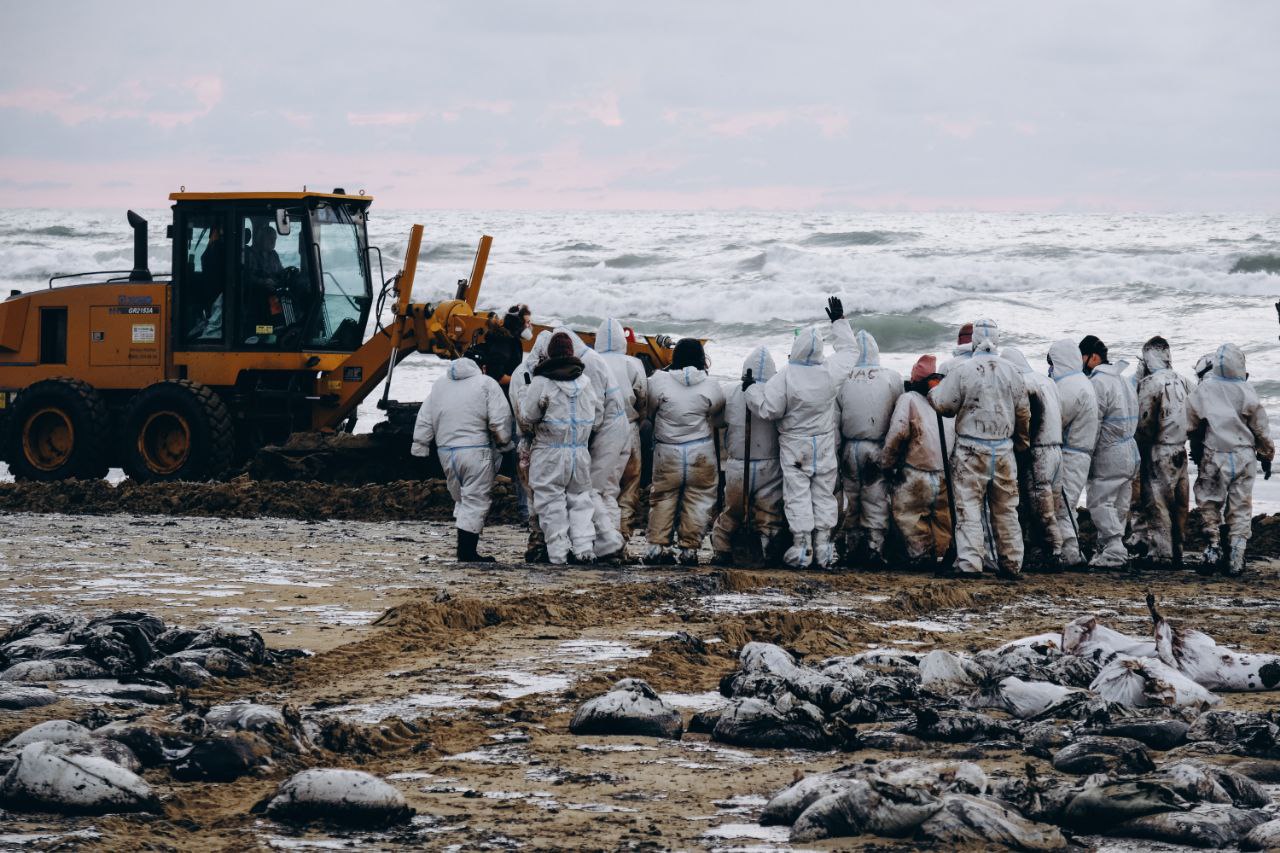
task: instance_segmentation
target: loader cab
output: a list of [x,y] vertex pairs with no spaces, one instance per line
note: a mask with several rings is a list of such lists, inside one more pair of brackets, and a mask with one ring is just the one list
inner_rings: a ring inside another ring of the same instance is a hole
[[360,347],[372,304],[372,287],[367,234],[367,211],[372,198],[334,194],[289,194],[173,193],[173,244],[174,350],[181,351],[284,352],[352,352]]

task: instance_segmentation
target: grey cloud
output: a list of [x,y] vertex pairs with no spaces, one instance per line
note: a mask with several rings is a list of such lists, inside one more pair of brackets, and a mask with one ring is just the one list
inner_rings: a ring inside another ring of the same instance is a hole
[[[0,56],[0,158],[88,162],[284,163],[298,151],[337,159],[366,158],[408,186],[431,179],[416,162],[426,157],[463,159],[450,173],[515,191],[533,186],[608,202],[610,193],[657,191],[697,192],[778,186],[809,190],[837,205],[873,196],[951,200],[1109,197],[1156,209],[1273,208],[1280,189],[1280,116],[1273,90],[1280,63],[1272,42],[1280,26],[1280,4],[1187,2],[976,3],[713,2],[377,3],[353,15],[350,3],[320,1],[301,17],[292,6],[233,2],[217,8],[139,1],[126,9],[94,3],[18,4],[6,11],[7,46]],[[142,117],[93,119],[75,124],[3,102],[5,93],[73,92],[80,101],[109,103],[142,86],[145,109],[179,112],[192,108],[191,93],[176,85],[195,76],[221,80],[221,99],[203,116],[163,129]],[[352,114],[417,116],[401,124],[352,124]],[[583,170],[563,169],[566,151],[583,158]],[[815,109],[846,122],[834,133]],[[147,50],[121,54],[126,44],[145,45]]]

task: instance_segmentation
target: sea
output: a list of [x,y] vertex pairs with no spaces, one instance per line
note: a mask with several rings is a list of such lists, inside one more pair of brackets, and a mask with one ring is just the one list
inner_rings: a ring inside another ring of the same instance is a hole
[[[388,278],[401,267],[411,225],[426,227],[413,298],[432,303],[452,297],[458,279],[467,278],[480,235],[494,237],[478,306],[501,311],[518,302],[530,304],[536,322],[594,330],[604,317],[616,317],[639,333],[707,338],[712,375],[729,382],[740,375],[747,350],[764,343],[782,366],[796,330],[824,320],[827,296],[841,296],[850,322],[876,336],[885,365],[906,373],[921,354],[949,357],[960,324],[985,317],[999,324],[1003,345],[1019,347],[1034,367],[1045,370],[1045,354],[1053,340],[1095,334],[1109,345],[1112,361],[1137,362],[1144,341],[1159,334],[1171,341],[1175,368],[1189,375],[1197,358],[1230,341],[1245,351],[1251,380],[1270,412],[1273,434],[1280,435],[1280,215],[1206,215],[787,212],[556,212],[381,210],[374,204],[369,221],[370,242],[381,250],[381,273]],[[48,286],[48,277],[67,272],[131,267],[133,243],[123,210],[0,209],[0,288],[24,291]],[[413,354],[395,370],[391,398],[422,399],[443,368],[437,358]],[[138,210],[150,220],[151,269],[169,270],[168,209]],[[1279,477],[1254,491],[1258,510],[1280,511]],[[360,409],[357,431],[368,431],[381,417],[374,394]]]

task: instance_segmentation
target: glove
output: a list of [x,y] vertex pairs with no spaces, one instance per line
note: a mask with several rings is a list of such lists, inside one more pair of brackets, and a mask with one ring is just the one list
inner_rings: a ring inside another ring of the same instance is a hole
[[1264,476],[1264,480],[1269,480],[1271,476],[1272,464],[1272,460],[1268,459],[1259,459]]
[[844,311],[841,298],[834,296],[828,298],[828,304],[825,310],[829,318],[829,320],[833,322],[844,317]]

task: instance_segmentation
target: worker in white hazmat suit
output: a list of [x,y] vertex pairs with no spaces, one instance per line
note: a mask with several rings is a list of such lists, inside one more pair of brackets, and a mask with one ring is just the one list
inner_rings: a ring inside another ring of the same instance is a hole
[[914,565],[935,568],[951,544],[951,525],[941,441],[938,430],[938,418],[927,399],[927,393],[943,379],[936,371],[936,357],[927,354],[916,361],[904,393],[897,398],[884,441],[880,464],[892,488],[891,506],[894,523],[904,542],[908,560]]
[[533,378],[533,372],[539,362],[545,358],[552,332],[544,329],[537,337],[521,364],[513,372],[508,388],[508,396],[517,425],[517,476],[528,499],[528,520],[529,533],[524,559],[530,563],[543,563],[547,561],[547,555],[544,536],[536,515],[536,509],[533,504],[529,482],[529,469],[532,435],[526,434],[519,428],[520,406]]
[[961,326],[957,336],[957,345],[952,351],[952,357],[938,366],[938,373],[945,377],[953,368],[973,357],[972,339],[973,335],[973,323],[966,323]]
[[574,355],[584,364],[584,375],[593,385],[603,409],[603,421],[590,437],[590,466],[593,496],[593,520],[596,530],[594,552],[597,558],[604,560],[621,557],[625,544],[620,528],[620,511],[617,502],[622,474],[629,456],[630,424],[626,417],[621,390],[606,360],[597,352],[588,346],[570,329],[562,327],[555,331],[567,333],[574,345]]
[[1209,543],[1204,553],[1205,571],[1212,571],[1220,557],[1220,526],[1224,524],[1230,529],[1228,573],[1236,576],[1243,572],[1246,547],[1251,534],[1252,496],[1255,460],[1260,461],[1265,480],[1270,478],[1274,447],[1269,431],[1268,417],[1247,377],[1244,353],[1235,344],[1224,344],[1216,351],[1211,372],[1189,397],[1187,409],[1188,432],[1198,468],[1195,492],[1201,522]]
[[[617,319],[609,318],[602,322],[596,334],[594,348],[602,357],[610,369],[628,425],[627,457],[622,469],[619,484],[619,492],[614,501],[619,508],[619,528],[625,542],[631,535],[638,506],[642,458],[639,425],[647,406],[648,384],[645,368],[638,358],[628,355],[628,342],[623,325]],[[605,497],[606,506],[612,509],[609,498]]]
[[[652,420],[655,441],[649,503],[647,563],[675,562],[685,566],[697,566],[697,551],[711,523],[719,481],[714,433],[723,415],[725,397],[718,383],[708,378],[706,357],[701,342],[687,337],[677,342],[669,368],[655,373],[649,383],[648,416]],[[673,554],[668,549],[673,546],[678,550]]]
[[748,405],[760,417],[778,423],[780,463],[783,473],[784,511],[794,542],[784,555],[784,562],[791,567],[806,568],[812,563],[827,569],[834,560],[833,530],[838,520],[838,509],[835,494],[837,470],[835,402],[836,388],[824,364],[823,342],[817,325],[797,331],[787,366],[765,383],[744,383]]
[[[724,387],[725,403],[723,420],[725,424],[721,469],[724,474],[724,507],[715,522],[711,536],[715,564],[730,565],[733,561],[733,538],[744,522],[744,473],[748,478],[746,486],[749,492],[752,531],[759,536],[761,554],[768,557],[782,525],[783,484],[779,458],[777,429],[775,423],[748,412],[741,381]],[[743,378],[749,370],[754,381],[766,384],[777,372],[773,359],[765,347],[755,347],[743,362]],[[746,452],[746,425],[748,416],[751,420],[749,467]]]
[[[955,570],[958,576],[974,576],[982,572],[984,551],[995,550],[998,575],[1013,579],[1021,572],[1024,547],[1017,514],[1018,491],[1015,453],[1029,449],[1030,410],[1027,391],[1021,372],[1008,361],[997,358],[998,329],[993,320],[979,320],[973,324],[973,356],[954,367],[928,395],[934,409],[945,416],[956,416],[956,441],[952,456],[952,474],[957,517]],[[985,543],[981,516],[984,503],[989,510],[992,543]]]
[[854,369],[860,357],[860,350],[853,330],[844,314],[843,304],[839,297],[831,296],[825,309],[829,319],[831,339],[833,351],[825,363],[837,389]]
[[510,448],[513,430],[511,411],[501,388],[495,380],[485,375],[476,360],[464,356],[451,362],[443,377],[437,380],[417,416],[410,452],[419,457],[429,456],[434,442],[450,495],[455,502],[454,515],[457,532],[457,558],[459,562],[493,562],[494,558],[477,554],[478,540],[491,504],[491,493],[500,454]]
[[1015,365],[1021,372],[1027,387],[1031,417],[1029,458],[1020,459],[1019,476],[1022,496],[1026,503],[1024,511],[1032,522],[1031,527],[1038,532],[1046,553],[1046,567],[1050,570],[1060,569],[1063,563],[1063,536],[1058,522],[1065,509],[1063,503],[1062,440],[1062,415],[1056,384],[1047,376],[1034,371],[1021,351],[1010,346],[1002,351],[1002,357]]
[[1123,538],[1132,500],[1133,485],[1139,471],[1140,457],[1134,436],[1139,416],[1135,390],[1131,382],[1122,375],[1128,363],[1110,364],[1106,344],[1091,334],[1080,341],[1079,348],[1083,366],[1090,379],[1097,397],[1099,428],[1088,482],[1087,505],[1097,533],[1097,545],[1090,563],[1092,567],[1122,567],[1129,557]]
[[1062,551],[1064,564],[1071,567],[1083,566],[1085,561],[1080,550],[1077,526],[1077,508],[1087,482],[1098,431],[1098,410],[1096,394],[1090,381],[1083,371],[1078,343],[1064,338],[1052,344],[1048,354],[1049,374],[1057,388],[1062,421],[1062,500],[1059,506],[1059,526],[1063,541]]
[[568,334],[559,331],[550,338],[546,355],[535,368],[533,381],[521,394],[518,422],[522,431],[532,436],[529,467],[529,480],[538,521],[543,530],[549,559],[552,564],[564,565],[571,555],[577,562],[588,563],[594,560],[593,544],[596,536],[590,466],[589,442],[592,432],[603,423],[604,408],[592,383],[584,374],[584,364],[574,354],[574,342]]
[[1135,434],[1141,461],[1138,506],[1131,508],[1131,548],[1156,563],[1181,563],[1189,505],[1188,459],[1186,446],[1187,426],[1187,401],[1192,389],[1191,382],[1173,370],[1169,343],[1162,337],[1156,336],[1147,341],[1143,348],[1137,392],[1139,416]]
[[850,374],[839,387],[836,398],[836,410],[841,439],[841,479],[845,504],[844,532],[847,558],[850,564],[869,564],[872,568],[884,565],[883,548],[889,525],[890,508],[889,487],[882,473],[881,460],[884,439],[897,399],[903,392],[902,379],[897,372],[880,365],[878,344],[867,330],[858,330],[855,335],[857,359]]

